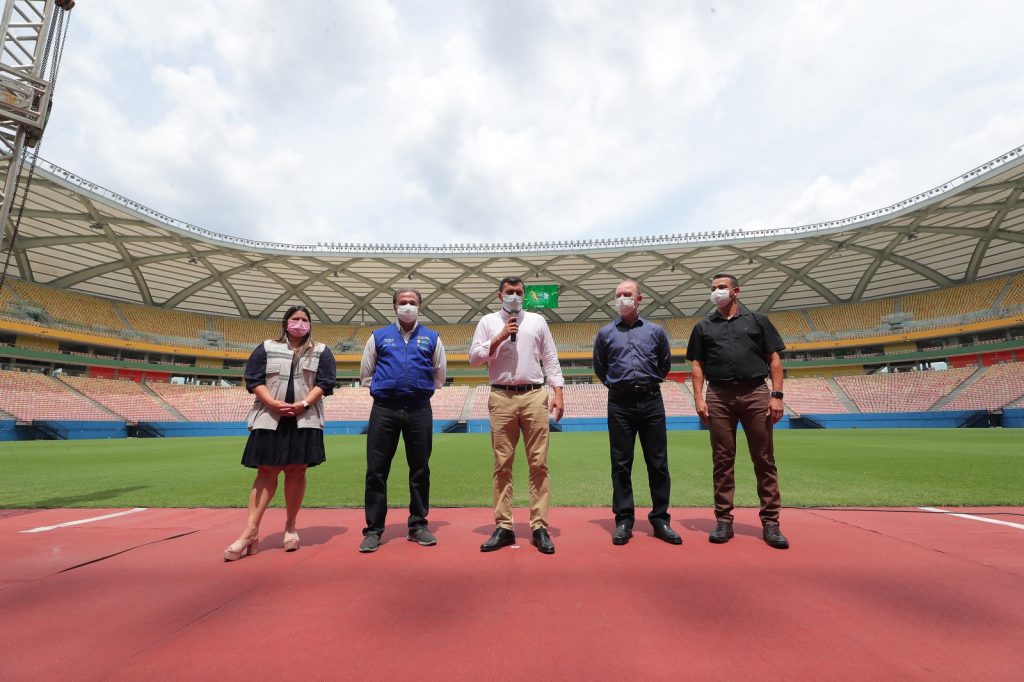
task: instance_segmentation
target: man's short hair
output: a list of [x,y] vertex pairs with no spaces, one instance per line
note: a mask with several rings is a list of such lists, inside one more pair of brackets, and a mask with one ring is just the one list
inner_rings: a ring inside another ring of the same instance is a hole
[[619,283],[619,287],[621,284],[630,283],[634,285],[636,289],[636,292],[638,296],[642,294],[641,284],[636,280],[632,279],[626,279]]
[[739,288],[739,283],[737,277],[730,274],[724,273],[718,273],[713,276],[712,280],[723,278],[729,278],[730,282],[732,288]]
[[420,292],[416,289],[412,288],[402,288],[395,290],[393,296],[393,305],[397,305],[397,300],[400,294],[407,293],[414,293],[417,298],[417,303],[418,305],[422,304],[422,296]]
[[498,290],[499,292],[503,291],[507,283],[513,286],[523,284],[523,280],[519,277],[515,276],[506,276],[500,281]]

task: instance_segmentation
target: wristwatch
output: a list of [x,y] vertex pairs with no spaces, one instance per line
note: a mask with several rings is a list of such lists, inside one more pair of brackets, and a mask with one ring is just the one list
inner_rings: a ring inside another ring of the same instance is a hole
[[303,400],[301,401],[300,401],[304,408],[306,410],[310,409],[311,405],[304,400]]
[[785,394],[781,391],[771,391],[770,393],[770,397],[776,399],[783,399],[784,395]]

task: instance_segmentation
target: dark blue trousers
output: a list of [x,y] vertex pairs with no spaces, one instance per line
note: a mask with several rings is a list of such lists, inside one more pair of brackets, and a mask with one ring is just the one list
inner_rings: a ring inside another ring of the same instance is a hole
[[618,393],[613,391],[608,394],[608,428],[611,458],[611,473],[613,488],[613,500],[612,504],[616,525],[633,526],[635,511],[631,476],[634,459],[635,442],[638,436],[646,464],[653,505],[652,510],[648,516],[652,523],[669,522],[670,516],[668,512],[671,484],[668,466],[666,423],[664,404],[660,393],[640,395]]

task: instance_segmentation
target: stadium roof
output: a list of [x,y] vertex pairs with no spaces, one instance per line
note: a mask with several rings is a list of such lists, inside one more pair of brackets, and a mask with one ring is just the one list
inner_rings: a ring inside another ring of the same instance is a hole
[[[497,280],[508,274],[520,275],[530,284],[560,284],[560,307],[547,313],[557,321],[606,321],[614,314],[609,304],[615,285],[624,278],[636,278],[644,285],[644,314],[653,318],[706,313],[709,277],[724,271],[740,277],[744,303],[760,310],[782,310],[843,303],[961,284],[1024,269],[1024,147],[1020,147],[928,191],[893,205],[842,220],[790,228],[747,231],[732,230],[623,239],[513,244],[455,244],[443,246],[339,243],[308,245],[277,244],[221,235],[175,220],[39,158],[15,244],[11,274],[31,282],[153,306],[248,318],[275,318],[291,303],[304,302],[321,321],[352,323],[391,321],[391,292],[398,286],[414,286],[425,295],[424,313],[437,323],[471,322],[493,307]],[[13,224],[5,228],[3,248],[6,252]]]

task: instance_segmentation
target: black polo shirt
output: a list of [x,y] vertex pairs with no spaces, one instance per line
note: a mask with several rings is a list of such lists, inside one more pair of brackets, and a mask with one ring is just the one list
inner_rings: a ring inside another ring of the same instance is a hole
[[736,316],[731,319],[722,318],[717,310],[696,325],[690,335],[686,355],[687,359],[701,361],[705,377],[709,381],[753,380],[766,377],[769,373],[767,358],[771,353],[784,351],[785,346],[780,335],[767,316],[759,312],[751,311],[740,305]]

